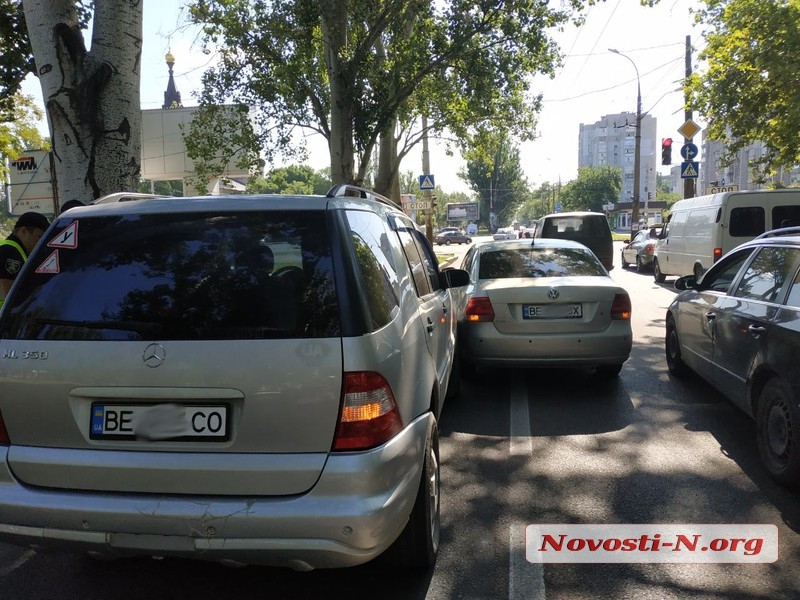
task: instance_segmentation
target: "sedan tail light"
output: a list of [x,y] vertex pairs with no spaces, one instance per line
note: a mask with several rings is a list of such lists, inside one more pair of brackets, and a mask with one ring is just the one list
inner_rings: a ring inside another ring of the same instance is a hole
[[341,411],[333,444],[333,451],[345,451],[364,450],[378,446],[389,440],[402,429],[402,422],[392,390],[385,378],[376,372],[353,372],[345,374],[342,394]]
[[6,446],[10,445],[10,438],[5,424],[1,412],[0,414],[0,445],[4,445]]
[[467,321],[472,322],[493,322],[495,315],[490,299],[487,297],[474,297],[469,299],[465,311]]
[[645,246],[645,251],[649,253],[654,252],[655,248],[655,244],[650,243]]
[[612,305],[611,312],[611,318],[615,320],[630,320],[632,308],[630,297],[627,293],[621,293],[615,295]]

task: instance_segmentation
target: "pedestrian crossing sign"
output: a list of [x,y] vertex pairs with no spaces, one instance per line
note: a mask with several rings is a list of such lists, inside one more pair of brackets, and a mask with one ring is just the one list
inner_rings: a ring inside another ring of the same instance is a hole
[[681,178],[685,179],[688,178],[698,178],[699,165],[699,161],[686,161],[681,163]]
[[421,190],[431,190],[435,189],[434,179],[434,175],[431,174],[419,175],[419,186]]

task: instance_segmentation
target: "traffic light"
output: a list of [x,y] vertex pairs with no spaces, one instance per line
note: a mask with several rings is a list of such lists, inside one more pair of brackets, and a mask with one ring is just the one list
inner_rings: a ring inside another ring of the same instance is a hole
[[672,138],[662,138],[662,165],[671,165]]

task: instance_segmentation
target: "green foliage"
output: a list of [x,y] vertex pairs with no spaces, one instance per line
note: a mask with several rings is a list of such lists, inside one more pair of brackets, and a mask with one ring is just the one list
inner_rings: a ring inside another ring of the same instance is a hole
[[[249,149],[263,151],[270,163],[280,154],[292,158],[303,152],[299,128],[325,136],[332,151],[331,163],[352,172],[331,174],[334,181],[363,179],[373,147],[396,123],[407,126],[418,115],[427,114],[431,133],[447,130],[459,140],[478,124],[491,122],[516,133],[521,138],[532,136],[541,99],[529,89],[533,74],[552,74],[560,59],[557,47],[547,34],[565,22],[584,2],[576,0],[556,6],[536,0],[503,0],[485,5],[468,0],[389,2],[359,0],[343,3],[338,0],[196,0],[191,7],[192,18],[203,26],[205,42],[217,48],[221,61],[205,75],[202,105],[236,102],[251,105],[259,143]],[[357,170],[351,155],[354,151],[361,158]],[[333,115],[346,119],[338,128]]]
[[495,212],[498,226],[509,223],[514,219],[516,212],[529,198],[528,185],[521,168],[518,146],[509,140],[507,131],[492,129],[481,129],[470,138],[463,150],[463,156],[467,164],[465,169],[460,175],[478,195],[481,206],[482,220]]
[[800,3],[794,0],[705,0],[705,8],[699,11],[698,21],[705,25],[705,48],[698,54],[707,67],[687,83],[692,96],[692,106],[701,113],[708,122],[708,137],[726,143],[727,161],[744,147],[755,142],[764,142],[766,150],[763,156],[751,162],[757,180],[763,181],[781,168],[792,168],[800,162],[800,88]]
[[258,177],[249,181],[246,189],[247,193],[262,194],[313,194],[324,195],[331,187],[330,177],[325,173],[313,170],[309,165],[294,165],[273,169],[264,177]]
[[586,167],[578,169],[578,178],[570,182],[561,190],[561,199],[563,211],[586,211],[603,212],[602,206],[618,198],[622,187],[622,170],[615,166],[606,165],[597,167]]
[[[41,110],[37,107],[32,97],[19,94],[9,98],[9,107],[10,113],[6,122],[0,122],[0,157],[6,157],[11,160],[18,158],[25,150],[39,149],[46,150],[50,148],[49,142],[39,134],[37,123],[43,118]],[[4,161],[0,160],[0,181],[6,180],[7,170]]]

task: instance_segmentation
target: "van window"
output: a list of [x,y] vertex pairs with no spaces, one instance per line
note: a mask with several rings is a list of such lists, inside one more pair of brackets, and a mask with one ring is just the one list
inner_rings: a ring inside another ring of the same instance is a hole
[[759,235],[765,231],[765,215],[763,207],[740,207],[731,209],[729,229],[731,237],[745,237],[750,239]]
[[663,237],[666,238],[673,233],[673,235],[677,232],[682,232],[683,229],[688,217],[688,213],[685,211],[678,211],[678,212],[671,214],[668,220]]
[[772,209],[772,229],[778,228],[800,226],[800,206],[796,205],[789,205],[785,206],[777,206]]

